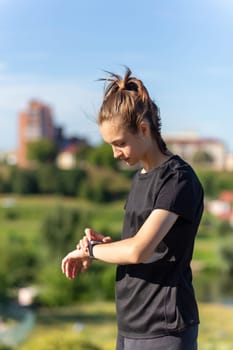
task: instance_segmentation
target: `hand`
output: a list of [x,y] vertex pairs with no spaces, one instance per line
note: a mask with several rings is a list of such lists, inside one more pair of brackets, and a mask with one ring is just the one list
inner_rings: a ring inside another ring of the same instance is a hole
[[80,240],[79,244],[77,244],[76,248],[78,249],[82,249],[84,253],[85,252],[88,252],[88,241],[93,240],[102,241],[100,242],[106,243],[110,243],[112,240],[110,236],[105,236],[89,228],[86,228],[85,231],[86,236],[85,236]]
[[90,258],[81,250],[77,250],[77,249],[72,251],[65,256],[62,261],[62,266],[61,264],[62,271],[66,276],[67,278],[72,279],[76,277],[79,271],[83,272],[84,271],[88,268]]
[[[85,230],[85,234],[86,234],[80,241],[77,245],[76,247],[78,250],[82,250],[84,254],[89,254],[88,249],[88,241],[91,240],[98,240],[104,242],[102,243],[107,243],[112,241],[111,237],[107,236],[103,236],[103,235],[89,228],[86,228]],[[86,272],[90,265],[91,265],[92,259],[87,257],[88,258],[83,259],[82,261],[81,272]]]

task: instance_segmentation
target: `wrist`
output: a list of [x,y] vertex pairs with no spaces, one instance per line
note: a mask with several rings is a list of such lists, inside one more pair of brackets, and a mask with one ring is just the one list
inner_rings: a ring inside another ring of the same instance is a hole
[[93,249],[95,245],[98,245],[104,243],[101,241],[95,240],[91,240],[89,241],[88,242],[88,248],[89,258],[94,259],[96,259],[93,252]]

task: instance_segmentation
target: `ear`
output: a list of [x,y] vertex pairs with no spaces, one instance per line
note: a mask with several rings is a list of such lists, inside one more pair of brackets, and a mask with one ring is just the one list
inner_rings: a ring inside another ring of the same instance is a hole
[[146,121],[141,121],[139,125],[139,128],[140,132],[144,135],[142,136],[146,136],[150,134],[150,127],[148,122]]

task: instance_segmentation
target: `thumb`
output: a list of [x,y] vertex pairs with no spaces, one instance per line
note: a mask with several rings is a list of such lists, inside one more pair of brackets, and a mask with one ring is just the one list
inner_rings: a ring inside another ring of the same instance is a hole
[[112,240],[110,236],[107,236],[102,239],[102,240],[104,243],[108,243],[112,242]]
[[97,232],[90,228],[86,228],[85,231],[86,237],[87,235],[88,240],[101,240],[105,237],[103,235]]
[[87,228],[84,230],[86,237],[87,235],[88,240],[91,240],[92,239],[92,235],[91,232],[92,234],[92,229],[91,228]]

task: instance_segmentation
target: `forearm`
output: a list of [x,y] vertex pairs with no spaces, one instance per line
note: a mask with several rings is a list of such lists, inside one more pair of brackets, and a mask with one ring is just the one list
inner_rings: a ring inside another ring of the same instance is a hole
[[137,263],[137,254],[135,238],[133,237],[128,239],[127,239],[110,243],[99,244],[94,246],[93,249],[93,254],[95,258],[99,260],[107,263],[118,264],[132,264]]
[[164,237],[175,222],[177,218],[176,214],[163,210],[158,209],[152,213],[137,233],[133,237],[123,240],[112,243],[101,244],[93,247],[93,254],[97,259],[108,263],[125,264],[135,264],[144,262],[150,258],[157,246]]

